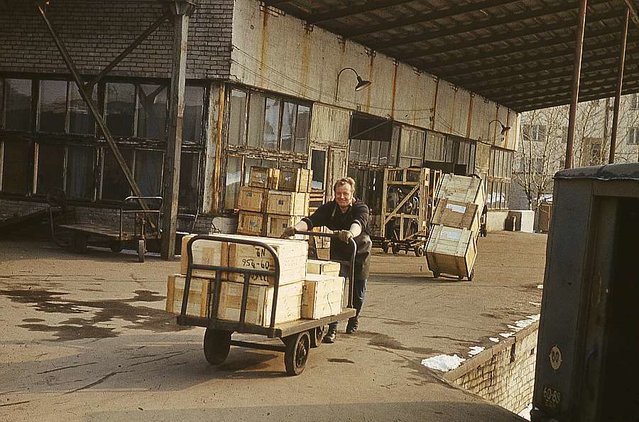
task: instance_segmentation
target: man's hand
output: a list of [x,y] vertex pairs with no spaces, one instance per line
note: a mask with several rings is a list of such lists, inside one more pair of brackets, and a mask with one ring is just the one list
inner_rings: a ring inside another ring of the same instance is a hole
[[348,244],[353,237],[353,236],[352,232],[348,230],[340,230],[337,234],[339,239],[344,242]]
[[281,236],[281,238],[289,238],[295,235],[296,231],[296,230],[294,226],[290,226],[285,229],[284,230]]

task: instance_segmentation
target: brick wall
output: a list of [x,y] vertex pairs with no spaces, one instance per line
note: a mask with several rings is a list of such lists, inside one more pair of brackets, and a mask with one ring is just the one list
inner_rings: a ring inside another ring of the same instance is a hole
[[444,374],[444,379],[461,387],[513,412],[518,413],[525,409],[532,401],[536,355],[537,339],[539,323],[535,322],[513,336],[503,340],[492,348],[484,351],[467,361],[457,369]]
[[48,204],[29,201],[24,201],[5,199],[0,199],[0,223],[4,220],[23,216],[27,214],[48,208]]
[[[81,73],[88,74],[97,74],[154,21],[163,14],[163,6],[156,0],[113,0],[109,1],[87,0],[53,0],[48,8],[47,15],[67,48]],[[32,1],[0,2],[0,72],[20,72],[69,74],[42,19]],[[229,78],[233,6],[233,0],[200,0],[190,21],[187,66],[187,79],[204,79]],[[166,78],[170,77],[173,30],[171,21],[166,21],[108,75]]]

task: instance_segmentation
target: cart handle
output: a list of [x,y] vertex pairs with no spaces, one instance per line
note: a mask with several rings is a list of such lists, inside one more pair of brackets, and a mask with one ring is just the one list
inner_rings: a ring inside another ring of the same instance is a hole
[[[352,308],[353,302],[354,288],[355,266],[355,259],[357,252],[357,245],[353,237],[348,241],[352,249],[350,263],[350,275],[349,279],[350,283],[349,290],[349,299],[348,306]],[[310,231],[303,231],[295,230],[295,234],[308,235],[308,236],[327,237],[333,239],[338,239],[337,230],[331,233],[327,233]]]

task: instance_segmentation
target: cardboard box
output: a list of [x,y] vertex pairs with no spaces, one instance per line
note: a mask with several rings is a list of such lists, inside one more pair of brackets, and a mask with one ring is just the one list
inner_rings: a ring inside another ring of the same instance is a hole
[[310,192],[312,180],[312,170],[297,168],[295,169],[282,169],[280,170],[278,190],[296,192]]
[[308,193],[291,192],[287,192],[270,190],[268,193],[267,206],[267,214],[273,214],[291,216],[304,215],[308,214]]
[[[262,285],[249,284],[248,295],[245,317],[245,323],[268,327],[270,323],[273,301],[274,287]],[[299,281],[279,287],[276,308],[276,324],[292,321],[301,318],[301,307],[304,282]],[[223,281],[221,285],[220,298],[217,316],[221,319],[231,321],[240,321],[240,314],[244,284],[230,281]]]
[[308,259],[306,268],[307,276],[311,274],[320,275],[334,276],[338,276],[340,272],[340,263],[332,261],[324,261],[320,260]]
[[318,319],[340,313],[342,309],[345,280],[343,276],[327,275],[309,274],[305,280],[302,301],[302,318],[311,319]]
[[238,194],[237,203],[237,208],[244,211],[261,212],[265,211],[268,191],[267,189],[245,186],[241,186]]
[[[209,296],[213,282],[210,278],[192,277],[189,290],[186,315],[198,317],[208,317],[209,313],[208,304]],[[177,274],[168,276],[167,287],[166,311],[175,314],[180,314],[184,296],[185,276],[180,274]]]
[[246,211],[239,211],[237,231],[238,235],[239,234],[255,236],[262,236],[266,234],[266,218],[264,214]]
[[252,166],[249,170],[249,181],[248,186],[257,188],[272,189],[277,190],[279,181],[280,174],[280,170],[276,168],[272,168]]

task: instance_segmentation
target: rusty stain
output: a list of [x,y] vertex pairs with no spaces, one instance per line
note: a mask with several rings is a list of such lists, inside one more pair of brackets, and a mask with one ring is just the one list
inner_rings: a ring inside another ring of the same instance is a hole
[[261,32],[262,39],[261,40],[260,62],[259,64],[260,86],[265,86],[265,81],[269,81],[268,80],[264,73],[268,71],[266,65],[267,60],[268,40],[268,21],[269,13],[263,13],[262,27]]
[[[307,89],[309,81],[310,47],[310,36],[309,32],[305,32],[305,33],[301,40],[301,49],[300,72],[300,97],[307,97]],[[320,80],[321,83],[321,77]]]
[[436,120],[436,116],[437,106],[438,94],[439,90],[440,80],[441,79],[437,78],[436,82],[434,100],[433,98],[433,103],[431,115],[430,129],[434,131]]
[[396,92],[397,86],[397,79],[399,64],[396,60],[394,63],[394,73],[392,83],[392,91],[391,108],[390,117],[394,119],[395,111]]

